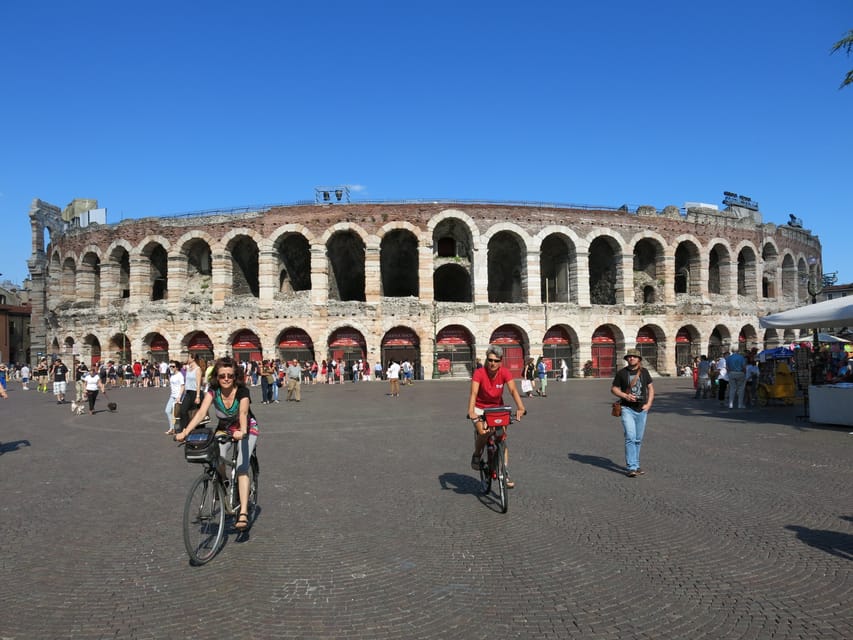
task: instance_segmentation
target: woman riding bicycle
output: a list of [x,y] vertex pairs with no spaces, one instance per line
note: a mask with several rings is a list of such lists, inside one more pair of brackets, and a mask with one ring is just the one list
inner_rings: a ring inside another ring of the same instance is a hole
[[207,414],[212,404],[218,423],[217,431],[227,431],[234,442],[229,442],[220,446],[220,460],[227,460],[230,455],[230,448],[234,443],[239,447],[236,471],[240,504],[238,519],[234,526],[239,530],[248,528],[249,465],[251,455],[255,448],[258,435],[258,424],[250,408],[250,392],[244,381],[245,372],[241,366],[228,356],[215,361],[211,376],[209,389],[204,395],[201,405],[185,429],[174,438],[178,441],[183,441],[199,424]]
[[[521,416],[525,413],[525,408],[510,371],[502,366],[503,350],[500,346],[490,345],[486,352],[486,366],[475,370],[472,379],[468,410],[468,416],[473,422],[475,430],[475,450],[471,460],[472,468],[478,471],[483,450],[488,440],[489,431],[483,418],[483,410],[487,408],[504,406],[503,395],[504,385],[508,388],[516,405],[516,420],[521,420]],[[507,481],[507,487],[514,488],[514,482]],[[505,461],[508,465],[508,452]]]

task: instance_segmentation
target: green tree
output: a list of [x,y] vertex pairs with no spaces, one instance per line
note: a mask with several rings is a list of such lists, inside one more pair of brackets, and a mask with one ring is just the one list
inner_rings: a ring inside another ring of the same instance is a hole
[[[853,30],[849,30],[844,38],[843,38],[834,44],[831,50],[831,54],[843,49],[848,56],[853,52]],[[842,88],[853,83],[853,69],[847,73],[845,78],[839,88]]]

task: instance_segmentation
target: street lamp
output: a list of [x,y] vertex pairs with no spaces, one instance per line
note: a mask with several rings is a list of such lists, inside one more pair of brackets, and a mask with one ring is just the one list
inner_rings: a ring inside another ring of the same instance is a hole
[[437,333],[438,311],[435,299],[432,300],[431,318],[433,329],[433,360],[432,379],[439,379],[438,368],[437,345]]
[[[809,265],[809,275],[807,283],[807,289],[808,293],[811,297],[811,304],[817,304],[817,296],[821,294],[823,290],[822,283],[818,281],[817,266],[817,259],[811,256],[808,261]],[[819,347],[819,328],[815,327],[813,333],[813,348],[816,352]]]

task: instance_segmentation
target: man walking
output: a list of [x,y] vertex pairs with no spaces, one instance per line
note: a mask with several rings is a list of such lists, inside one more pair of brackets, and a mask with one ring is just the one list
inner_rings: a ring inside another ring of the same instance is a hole
[[612,382],[611,393],[621,400],[621,419],[625,439],[626,475],[632,478],[645,473],[640,465],[640,452],[646,424],[647,414],[654,401],[654,389],[652,379],[647,370],[641,366],[642,357],[638,349],[629,349],[624,357],[628,365],[617,372]]
[[53,392],[59,405],[64,403],[67,386],[67,381],[68,369],[61,360],[60,358],[57,358],[51,368],[50,376],[53,381]]
[[706,399],[711,391],[711,382],[710,377],[711,363],[708,359],[707,355],[702,355],[697,367],[698,377],[698,383],[695,396],[695,399],[699,399],[701,394],[701,399]]

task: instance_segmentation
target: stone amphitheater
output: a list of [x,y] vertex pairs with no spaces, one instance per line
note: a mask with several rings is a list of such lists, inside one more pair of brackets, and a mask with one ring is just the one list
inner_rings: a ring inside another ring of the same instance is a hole
[[647,364],[661,375],[672,375],[696,354],[714,355],[735,344],[748,349],[787,343],[800,336],[759,330],[758,317],[808,301],[807,280],[821,275],[821,246],[818,237],[796,224],[765,224],[756,208],[706,206],[614,208],[490,202],[306,203],[126,220],[97,224],[86,217],[96,201],[74,201],[65,210],[37,199],[31,205],[32,255],[28,263],[32,298],[31,351],[77,357],[87,362],[177,359],[195,352],[205,358],[229,354],[239,358],[326,359],[380,361],[409,358],[423,378],[466,377],[491,342],[504,346],[507,366],[518,373],[525,358],[542,356],[556,374],[564,361],[571,376],[611,377],[626,348],[641,348]]

